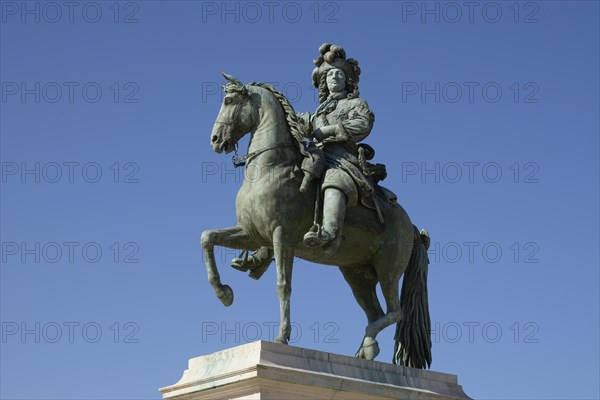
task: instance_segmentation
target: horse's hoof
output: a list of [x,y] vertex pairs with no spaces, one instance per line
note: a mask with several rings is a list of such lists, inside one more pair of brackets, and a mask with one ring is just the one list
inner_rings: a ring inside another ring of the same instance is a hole
[[288,344],[288,339],[279,336],[274,339],[275,344],[276,343],[278,343],[286,345]]
[[377,341],[374,339],[370,337],[365,337],[363,341],[363,344],[361,350],[363,352],[364,356],[367,360],[373,360],[380,353],[380,349]]
[[217,293],[217,296],[222,303],[227,307],[231,305],[232,304],[234,299],[234,295],[233,291],[229,285],[224,285],[219,293]]
[[365,357],[364,353],[364,349],[362,347],[361,345],[361,347],[357,352],[355,355],[356,358],[359,358],[364,359]]
[[370,337],[365,337],[358,350],[355,355],[356,358],[367,359],[374,359],[379,352],[379,347],[377,341]]

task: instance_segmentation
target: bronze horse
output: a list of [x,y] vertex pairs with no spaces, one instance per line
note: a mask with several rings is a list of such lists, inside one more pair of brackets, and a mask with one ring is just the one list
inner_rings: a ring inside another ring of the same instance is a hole
[[[273,249],[276,263],[277,292],[280,303],[280,324],[276,342],[287,344],[291,334],[290,303],[293,261],[295,256],[316,263],[338,266],[368,320],[364,337],[355,356],[373,360],[380,351],[375,337],[381,330],[397,322],[393,362],[416,368],[428,368],[431,363],[430,321],[427,296],[428,246],[429,238],[426,232],[420,233],[413,225],[404,209],[397,202],[382,210],[385,222],[379,231],[367,228],[359,223],[367,215],[374,216],[373,211],[359,205],[348,210],[341,243],[333,255],[303,246],[303,235],[312,226],[317,188],[315,181],[305,193],[298,192],[302,179],[300,168],[304,143],[294,111],[288,100],[274,88],[266,84],[254,82],[244,85],[232,76],[223,74],[229,82],[225,88],[225,96],[211,134],[211,147],[218,153],[235,151],[239,139],[251,132],[251,139],[246,160],[246,177],[237,195],[236,210],[238,225],[222,229],[203,231],[201,239],[209,281],[223,305],[228,306],[233,303],[233,290],[227,285],[222,284],[215,260],[214,245],[243,250],[254,250],[264,245]],[[387,312],[383,311],[375,292],[379,282],[387,307]],[[399,296],[399,280],[404,272],[401,296]]]

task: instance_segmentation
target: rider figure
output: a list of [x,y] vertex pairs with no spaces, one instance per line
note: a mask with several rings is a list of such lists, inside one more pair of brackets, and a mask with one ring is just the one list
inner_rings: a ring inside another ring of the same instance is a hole
[[[323,222],[321,231],[311,229],[304,237],[304,245],[311,247],[324,246],[324,250],[332,255],[339,246],[346,209],[357,204],[362,197],[371,195],[374,190],[370,181],[364,174],[359,162],[357,144],[368,136],[373,126],[374,116],[366,102],[358,97],[358,84],[360,72],[357,61],[353,59],[346,59],[344,48],[327,43],[318,48],[321,54],[314,61],[316,67],[312,72],[313,84],[319,91],[320,104],[313,115],[298,114],[299,120],[305,124],[309,137],[315,139],[325,158],[326,168],[322,186],[323,194]],[[261,248],[244,260],[240,258],[232,260],[232,266],[242,270],[252,269],[250,276],[257,280],[268,267],[273,257],[272,249]],[[302,163],[305,171],[309,169]]]
[[374,122],[374,116],[366,102],[358,97],[358,84],[360,72],[357,61],[353,59],[346,59],[344,48],[326,43],[319,48],[321,54],[314,62],[316,66],[312,73],[313,83],[319,90],[320,105],[310,119],[313,136],[322,147],[326,162],[326,170],[323,182],[323,227],[320,232],[311,230],[304,237],[304,244],[310,247],[323,246],[328,253],[334,253],[340,241],[346,208],[356,205],[360,197],[372,194],[373,190],[372,186],[359,165],[357,143],[368,137]]

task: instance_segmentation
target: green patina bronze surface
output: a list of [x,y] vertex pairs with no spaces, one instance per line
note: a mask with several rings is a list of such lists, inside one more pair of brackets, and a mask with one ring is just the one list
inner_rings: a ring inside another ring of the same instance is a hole
[[[210,144],[217,153],[229,153],[237,149],[237,142],[247,134],[252,134],[247,155],[237,159],[245,164],[246,176],[236,198],[237,225],[229,228],[203,231],[201,241],[206,261],[208,280],[225,306],[233,303],[233,290],[221,282],[214,255],[214,245],[244,250],[243,256],[232,261],[232,267],[249,272],[252,278],[258,280],[275,258],[277,278],[277,291],[280,302],[280,325],[276,342],[287,343],[290,337],[290,301],[293,261],[294,257],[338,267],[366,315],[368,323],[356,356],[373,360],[379,352],[376,335],[389,325],[396,324],[395,346],[393,362],[412,367],[425,368],[431,364],[430,323],[427,298],[428,234],[415,228],[393,193],[377,184],[386,176],[384,164],[370,164],[375,150],[362,142],[372,131],[375,119],[366,101],[359,97],[358,84],[361,71],[356,60],[346,57],[345,49],[326,43],[319,48],[320,55],[314,60],[313,83],[319,90],[320,105],[314,113],[296,113],[286,98],[271,86],[256,82],[244,84],[226,73],[225,97],[211,133]],[[386,305],[385,313],[375,293],[377,283],[381,286]],[[401,294],[398,281],[404,273]]]

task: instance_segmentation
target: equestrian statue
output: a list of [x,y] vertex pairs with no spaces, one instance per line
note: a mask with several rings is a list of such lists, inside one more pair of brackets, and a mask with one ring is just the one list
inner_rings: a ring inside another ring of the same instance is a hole
[[[431,345],[427,287],[429,234],[423,229],[419,232],[398,202],[395,194],[378,183],[387,176],[384,164],[373,164],[374,149],[363,141],[371,132],[375,118],[366,101],[359,97],[358,84],[361,71],[356,60],[348,57],[342,47],[326,43],[319,48],[320,55],[314,60],[313,83],[318,90],[320,104],[314,113],[296,113],[288,100],[272,86],[257,82],[243,84],[231,75],[225,74],[224,98],[210,137],[211,147],[218,153],[234,153],[234,165],[245,167],[245,177],[236,199],[237,226],[203,231],[201,238],[209,282],[224,305],[229,306],[233,301],[233,289],[221,282],[214,255],[214,245],[243,250],[242,254],[231,262],[232,267],[249,273],[250,278],[259,279],[275,259],[280,315],[279,330],[275,342],[287,344],[291,334],[290,306],[293,260],[297,257],[313,262],[338,267],[367,318],[367,324],[356,357],[374,360],[380,351],[376,336],[386,327],[396,323],[393,363],[416,368],[428,368],[431,364]],[[237,153],[237,144],[248,132],[251,136],[247,155],[240,157]],[[377,283],[381,288],[386,305],[385,313],[376,294]],[[403,274],[402,291],[398,283]]]

